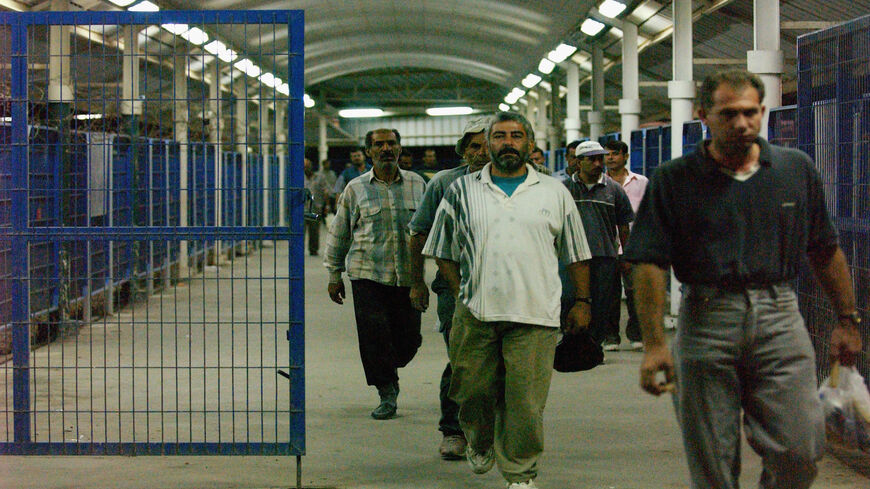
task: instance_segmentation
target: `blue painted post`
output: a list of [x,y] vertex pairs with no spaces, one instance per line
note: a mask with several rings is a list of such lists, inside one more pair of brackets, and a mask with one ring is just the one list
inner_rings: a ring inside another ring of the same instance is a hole
[[19,445],[31,442],[29,366],[30,354],[28,269],[28,242],[24,235],[28,226],[28,167],[27,90],[27,26],[19,21],[13,23],[11,40],[12,110],[12,162],[18,163],[11,168],[12,182],[12,227],[13,231],[12,250],[12,302],[13,398],[14,442]]

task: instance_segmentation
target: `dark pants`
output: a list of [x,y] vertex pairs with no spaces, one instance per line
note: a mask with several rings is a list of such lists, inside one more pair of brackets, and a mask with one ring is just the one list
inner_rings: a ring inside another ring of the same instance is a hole
[[595,257],[591,259],[590,274],[591,320],[589,331],[592,337],[600,343],[620,343],[619,329],[620,311],[620,277],[616,258],[604,257]]
[[[439,421],[439,430],[446,436],[463,434],[458,420],[459,406],[448,396],[452,375],[451,365],[448,360],[441,377],[439,397],[441,410],[441,417]],[[449,289],[447,283],[438,272],[432,284],[432,289],[437,295],[437,312],[440,325],[439,329],[442,333],[446,344],[449,348],[449,340],[455,306],[455,297]]]
[[628,316],[625,333],[630,342],[642,341],[642,337],[634,301],[634,289],[631,274],[633,269],[629,269],[627,273],[620,272],[622,278],[622,282],[626,297],[626,307]]
[[414,357],[422,341],[420,312],[412,307],[409,297],[409,288],[385,285],[369,280],[351,280],[360,354],[368,385],[382,386],[398,380],[397,369],[406,366]]
[[318,253],[319,247],[319,239],[321,220],[317,219],[318,220],[305,220],[305,228],[308,235],[308,246],[309,254],[314,255]]

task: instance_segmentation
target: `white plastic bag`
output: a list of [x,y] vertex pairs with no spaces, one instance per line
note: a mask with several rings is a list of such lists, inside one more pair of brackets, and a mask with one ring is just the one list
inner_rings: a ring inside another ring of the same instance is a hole
[[824,410],[828,438],[846,448],[861,450],[870,454],[870,394],[863,378],[854,367],[844,367],[835,362],[832,368],[831,374],[822,384],[819,390],[819,394]]

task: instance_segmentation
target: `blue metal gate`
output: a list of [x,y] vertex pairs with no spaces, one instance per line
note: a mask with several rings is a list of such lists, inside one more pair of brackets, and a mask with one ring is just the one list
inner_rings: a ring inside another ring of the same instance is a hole
[[[305,452],[303,306],[303,15],[301,11],[92,12],[0,13],[0,344],[0,454],[301,455]],[[288,161],[264,189],[262,167],[263,155]],[[280,195],[287,197],[286,219],[263,222],[259,209],[272,208],[277,215]]]

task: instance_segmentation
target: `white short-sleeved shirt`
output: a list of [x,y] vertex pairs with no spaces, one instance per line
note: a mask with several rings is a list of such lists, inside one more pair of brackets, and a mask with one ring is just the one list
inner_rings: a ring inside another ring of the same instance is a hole
[[568,189],[557,179],[538,173],[527,164],[528,177],[509,197],[492,181],[489,164],[479,172],[459,178],[448,189],[438,208],[433,226],[423,251],[424,255],[459,262],[461,280],[459,298],[477,319],[484,321],[506,321],[554,327],[559,327],[561,285],[558,273],[559,259],[568,264],[589,259],[591,256],[580,216]]

